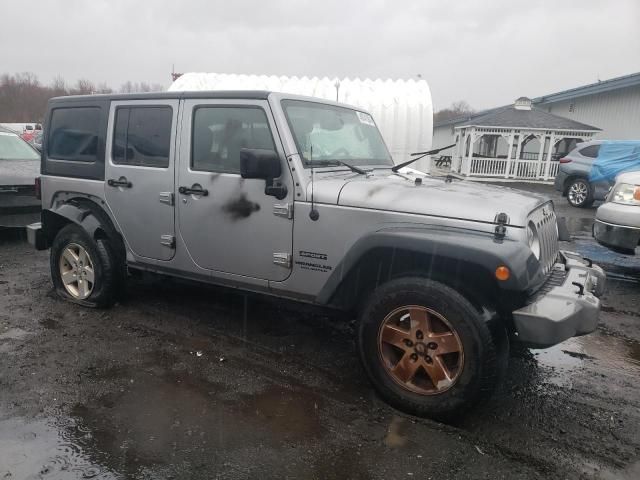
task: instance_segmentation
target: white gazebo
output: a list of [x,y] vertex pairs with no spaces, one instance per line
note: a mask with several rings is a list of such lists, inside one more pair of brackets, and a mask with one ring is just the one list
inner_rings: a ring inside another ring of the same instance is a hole
[[455,127],[456,146],[452,158],[452,171],[471,177],[487,177],[528,180],[551,180],[557,175],[559,164],[558,159],[574,148],[577,143],[590,140],[600,129],[532,107],[530,98],[520,97],[514,104],[472,118],[468,121]]

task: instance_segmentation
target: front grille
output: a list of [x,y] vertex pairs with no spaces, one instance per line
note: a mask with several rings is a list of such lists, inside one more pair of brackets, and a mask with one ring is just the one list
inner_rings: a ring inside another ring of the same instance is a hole
[[539,260],[543,270],[543,274],[546,275],[550,272],[557,259],[559,249],[558,246],[558,232],[556,215],[552,203],[548,202],[535,210],[529,215],[529,222],[533,223],[537,230],[540,243],[540,258]]

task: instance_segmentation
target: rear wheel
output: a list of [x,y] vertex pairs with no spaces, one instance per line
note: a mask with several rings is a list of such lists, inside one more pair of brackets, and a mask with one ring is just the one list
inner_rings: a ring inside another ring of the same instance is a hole
[[117,259],[106,240],[100,239],[94,240],[80,227],[74,224],[70,224],[61,229],[56,236],[53,242],[50,253],[50,263],[52,280],[58,295],[64,299],[89,307],[105,307],[111,305],[115,299],[118,285],[117,264]]
[[363,364],[373,384],[384,399],[401,410],[414,414],[447,420],[469,408],[492,392],[500,374],[498,350],[490,330],[478,312],[465,298],[452,289],[440,283],[420,278],[404,278],[391,281],[375,290],[362,312],[360,320],[359,345]]
[[569,204],[575,207],[584,208],[591,206],[594,201],[591,187],[588,181],[583,178],[578,178],[570,181],[567,191],[567,199]]

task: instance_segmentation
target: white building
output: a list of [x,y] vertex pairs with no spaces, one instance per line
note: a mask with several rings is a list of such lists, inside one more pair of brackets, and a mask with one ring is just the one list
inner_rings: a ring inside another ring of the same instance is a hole
[[[634,74],[603,81],[531,99],[535,108],[572,120],[597,127],[602,130],[596,134],[594,138],[603,139],[616,139],[635,140],[640,139],[640,72]],[[461,118],[434,123],[433,140],[434,147],[442,146],[454,143],[455,137],[455,127],[472,122],[475,117],[492,112],[504,107],[486,110],[470,117]],[[537,153],[534,151],[525,153]]]

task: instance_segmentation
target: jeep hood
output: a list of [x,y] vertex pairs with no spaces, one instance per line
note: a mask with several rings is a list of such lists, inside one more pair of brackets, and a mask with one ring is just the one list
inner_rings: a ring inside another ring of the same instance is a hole
[[[525,226],[528,215],[536,207],[549,200],[544,196],[531,193],[525,193],[508,188],[455,179],[449,182],[444,179],[427,176],[398,175],[385,171],[385,173],[375,173],[368,176],[353,174],[330,175],[326,177],[316,176],[314,188],[315,200],[322,203],[331,203],[349,207],[364,208],[463,219],[472,221],[493,222],[498,213],[505,212],[509,217],[511,226]],[[421,183],[416,183],[415,178],[421,178]]]

